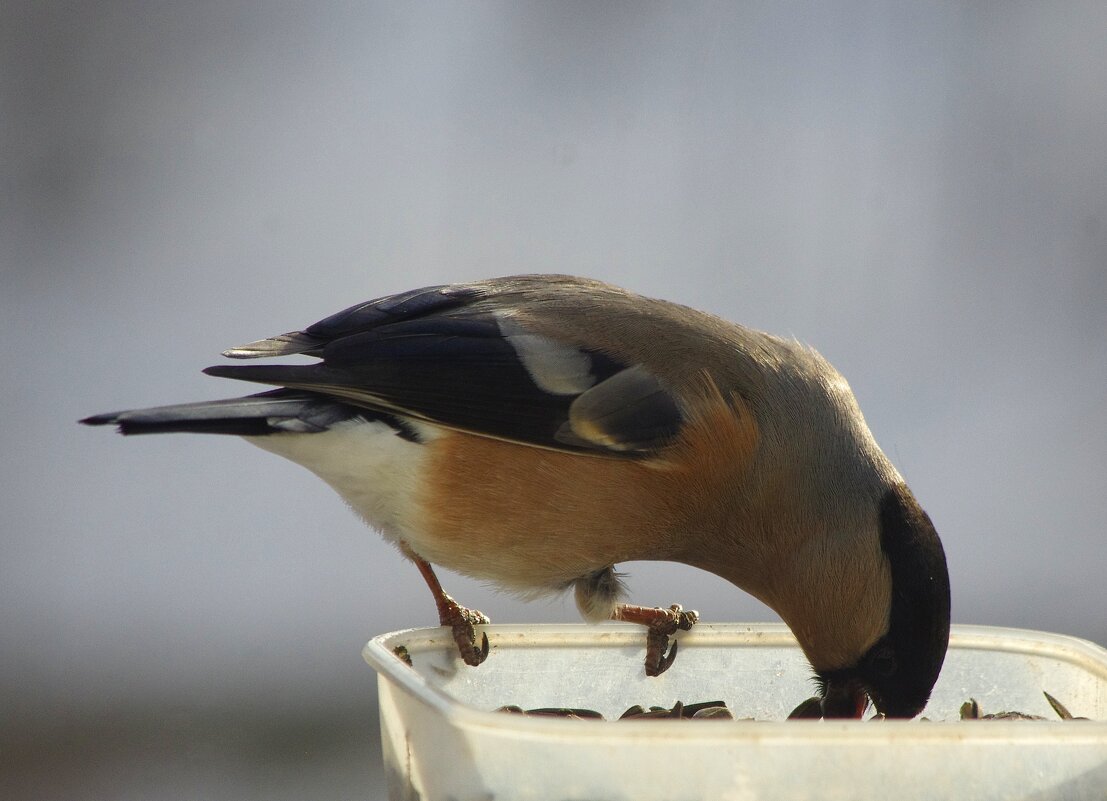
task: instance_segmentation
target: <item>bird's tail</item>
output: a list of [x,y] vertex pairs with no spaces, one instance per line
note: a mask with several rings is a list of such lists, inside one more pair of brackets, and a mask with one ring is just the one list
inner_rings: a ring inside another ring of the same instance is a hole
[[282,432],[315,433],[326,430],[336,423],[365,415],[366,411],[318,394],[282,388],[264,393],[233,399],[191,403],[106,413],[92,416],[78,421],[88,425],[117,425],[120,433],[127,435],[136,434],[182,432],[256,436]]

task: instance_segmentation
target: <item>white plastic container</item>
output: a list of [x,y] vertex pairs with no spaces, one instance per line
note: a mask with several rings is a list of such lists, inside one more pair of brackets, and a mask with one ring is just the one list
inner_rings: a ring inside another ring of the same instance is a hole
[[[701,624],[681,636],[676,664],[659,678],[644,676],[644,629],[626,624],[485,626],[492,648],[488,661],[474,669],[462,663],[447,629],[410,629],[376,637],[364,648],[365,659],[378,671],[383,754],[392,801],[531,801],[652,801],[776,799],[802,800],[921,799],[1107,799],[1107,721],[1107,690],[1107,650],[1081,639],[1047,633],[975,626],[954,626],[947,660],[923,721],[785,721],[788,711],[814,693],[810,669],[789,630],[780,624]],[[723,700],[738,720],[613,720],[634,704],[670,707],[676,702]],[[528,717],[492,711],[509,703],[523,708],[580,707],[602,712],[608,721]],[[1013,710],[1045,716],[1047,721],[959,721],[959,708],[972,696],[987,713]],[[1042,694],[1043,689],[1061,701],[1073,714],[1094,720],[1060,722]],[[407,649],[412,667],[393,654],[400,645]]]

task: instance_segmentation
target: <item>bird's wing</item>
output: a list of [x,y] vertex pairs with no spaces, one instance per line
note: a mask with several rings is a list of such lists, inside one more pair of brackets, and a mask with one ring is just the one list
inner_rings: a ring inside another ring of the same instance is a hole
[[394,412],[480,435],[561,450],[630,457],[649,455],[672,440],[685,417],[675,396],[645,365],[627,363],[606,352],[535,331],[517,314],[527,298],[516,293],[497,294],[474,284],[419,289],[371,301],[344,310],[305,329],[229,350],[224,354],[238,359],[301,353],[322,358],[312,365],[230,365],[207,368],[208,374],[316,392],[372,409]]
[[[245,436],[256,436],[280,432],[315,433],[325,431],[337,423],[364,415],[364,410],[317,394],[280,388],[255,395],[229,399],[188,403],[105,413],[86,418],[78,422],[90,425],[117,425],[121,434],[125,435],[178,432],[226,434]],[[377,417],[400,430],[404,430],[396,420],[385,413]]]

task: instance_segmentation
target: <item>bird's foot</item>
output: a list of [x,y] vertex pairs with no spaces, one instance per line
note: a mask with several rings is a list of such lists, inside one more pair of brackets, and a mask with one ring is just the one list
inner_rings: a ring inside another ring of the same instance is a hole
[[490,623],[489,618],[479,611],[460,606],[449,595],[444,595],[444,604],[440,605],[440,624],[451,628],[453,637],[464,662],[471,666],[477,666],[484,662],[489,653],[489,642],[486,634],[482,632],[480,647],[477,647],[475,626]]
[[667,609],[658,607],[644,607],[624,604],[616,607],[612,619],[638,623],[647,627],[647,643],[645,661],[645,671],[648,676],[658,676],[670,668],[675,659],[679,644],[675,641],[669,647],[669,638],[680,630],[689,631],[699,619],[698,613],[693,610],[686,611],[678,604],[674,604]]
[[471,666],[477,666],[484,662],[489,653],[489,642],[486,634],[482,632],[481,645],[477,648],[475,626],[490,623],[489,618],[482,613],[459,605],[452,597],[445,593],[430,563],[415,553],[404,542],[401,546],[405,555],[414,562],[432,593],[438,610],[440,625],[450,627],[461,657],[465,663]]
[[645,662],[645,671],[648,676],[657,676],[669,669],[675,660],[679,643],[674,640],[669,647],[669,638],[679,630],[689,631],[698,620],[698,614],[695,610],[684,611],[680,605],[674,604],[667,610],[657,610],[664,613],[647,624],[647,644]]

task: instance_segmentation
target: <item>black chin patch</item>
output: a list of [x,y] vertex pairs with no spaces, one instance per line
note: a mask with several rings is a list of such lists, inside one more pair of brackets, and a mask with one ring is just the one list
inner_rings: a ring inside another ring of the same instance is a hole
[[860,667],[886,714],[893,717],[914,717],[925,705],[942,666],[948,645],[950,622],[950,586],[944,550],[933,524],[906,487],[900,486],[887,491],[880,504],[881,546],[888,560],[893,584],[888,632],[865,656]]
[[888,631],[853,665],[837,670],[819,672],[817,679],[821,695],[834,714],[848,711],[853,690],[865,690],[880,713],[893,718],[911,718],[923,711],[940,672],[948,646],[950,619],[950,588],[944,551],[931,521],[905,486],[898,486],[886,492],[881,501],[879,512],[881,546],[890,567],[892,591]]

